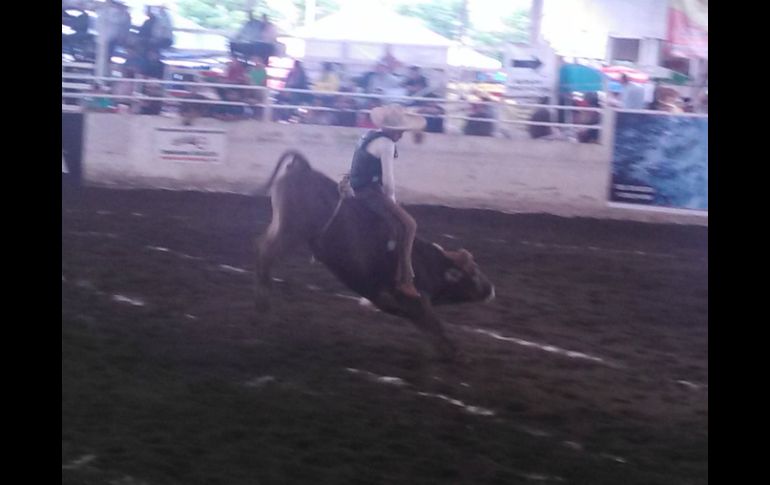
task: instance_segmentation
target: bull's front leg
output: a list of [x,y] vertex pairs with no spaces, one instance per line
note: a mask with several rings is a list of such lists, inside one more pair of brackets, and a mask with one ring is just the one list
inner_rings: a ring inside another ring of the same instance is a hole
[[415,326],[429,337],[435,349],[443,359],[455,361],[460,355],[456,346],[446,335],[444,325],[434,310],[427,296],[423,295],[420,299],[407,298],[399,293],[383,292],[374,303],[385,312],[404,317],[411,321]]

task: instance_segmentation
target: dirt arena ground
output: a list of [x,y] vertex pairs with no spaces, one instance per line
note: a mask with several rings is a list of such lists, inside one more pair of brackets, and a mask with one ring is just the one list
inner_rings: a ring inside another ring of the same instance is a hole
[[275,269],[277,306],[272,316],[256,314],[251,301],[252,240],[269,222],[269,202],[231,195],[91,189],[66,190],[62,201],[62,477],[65,484],[504,484],[553,483],[599,485],[705,484],[708,480],[708,228],[649,224],[415,206],[409,208],[420,224],[420,236],[449,248],[467,247],[498,290],[493,303],[440,308],[450,334],[472,361],[464,365],[438,362],[425,338],[407,322],[365,308],[306,252],[291,256]]

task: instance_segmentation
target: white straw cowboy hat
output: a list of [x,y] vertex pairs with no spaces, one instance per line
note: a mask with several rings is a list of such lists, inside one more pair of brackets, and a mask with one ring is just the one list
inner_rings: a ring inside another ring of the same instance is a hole
[[407,111],[403,106],[395,104],[372,108],[370,115],[373,124],[379,128],[408,131],[420,131],[424,129],[426,125],[426,119],[421,115]]

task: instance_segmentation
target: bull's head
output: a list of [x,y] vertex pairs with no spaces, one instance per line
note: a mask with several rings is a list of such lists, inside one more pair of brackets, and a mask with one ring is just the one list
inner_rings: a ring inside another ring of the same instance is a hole
[[484,301],[491,301],[495,295],[495,288],[488,279],[479,269],[470,252],[464,249],[457,251],[446,251],[438,245],[434,244],[444,255],[441,271],[441,280],[432,296],[433,303],[442,304]]

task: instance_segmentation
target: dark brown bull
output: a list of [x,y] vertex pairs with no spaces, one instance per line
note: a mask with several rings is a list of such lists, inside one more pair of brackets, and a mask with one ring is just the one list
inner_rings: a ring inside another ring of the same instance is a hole
[[[416,239],[413,250],[413,264],[415,272],[415,284],[423,296],[419,300],[406,297],[395,290],[396,252],[386,223],[370,213],[368,209],[354,198],[345,198],[341,203],[337,184],[326,176],[312,169],[305,157],[297,151],[288,151],[281,156],[267,186],[272,202],[273,216],[269,227],[258,243],[257,286],[257,303],[265,310],[269,303],[267,291],[272,281],[270,269],[280,255],[300,244],[308,244],[315,258],[323,264],[350,289],[369,300],[382,311],[408,319],[431,337],[438,351],[449,358],[457,351],[446,336],[442,324],[432,308],[432,304],[448,304],[489,300],[494,297],[494,287],[480,271],[467,250],[445,251],[440,246]],[[283,164],[291,158],[284,174],[277,178]]]

